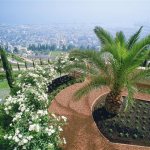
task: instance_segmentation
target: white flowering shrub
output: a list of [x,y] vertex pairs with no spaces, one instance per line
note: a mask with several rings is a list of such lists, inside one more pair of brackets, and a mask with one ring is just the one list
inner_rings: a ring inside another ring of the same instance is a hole
[[58,74],[59,72],[60,77],[65,66],[69,61],[69,53],[61,53],[61,55],[55,58],[55,60],[54,67],[55,65],[54,69],[55,69]]
[[12,116],[12,121],[10,125],[9,132],[3,138],[9,141],[9,146],[16,150],[20,150],[24,149],[29,150],[55,150],[59,149],[59,145],[66,144],[65,138],[61,138],[60,135],[63,130],[62,127],[68,119],[63,116],[57,116],[54,114],[50,114],[48,111],[49,102],[47,90],[47,86],[50,81],[55,78],[56,73],[53,66],[49,65],[50,66],[43,67],[37,66],[33,72],[28,72],[22,75],[18,75],[18,79],[16,82],[17,90],[15,94],[7,98],[5,104],[5,110],[8,115]]

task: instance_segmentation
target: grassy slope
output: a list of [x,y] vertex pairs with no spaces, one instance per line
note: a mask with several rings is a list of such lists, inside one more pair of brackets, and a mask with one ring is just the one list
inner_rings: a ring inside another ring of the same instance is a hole
[[0,89],[2,89],[9,88],[9,87],[6,80],[2,80],[4,81],[0,81]]
[[23,63],[24,61],[24,59],[14,54],[8,54],[8,57],[11,59],[12,58],[16,60],[18,62]]
[[6,80],[2,80],[1,82],[0,80],[0,99],[4,99],[5,97],[9,95],[9,90],[10,92],[9,87]]

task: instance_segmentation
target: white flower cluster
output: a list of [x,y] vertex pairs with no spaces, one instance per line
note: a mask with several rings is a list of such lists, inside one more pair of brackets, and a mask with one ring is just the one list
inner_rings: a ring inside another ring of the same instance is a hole
[[45,132],[50,136],[54,133],[56,132],[53,126],[48,126],[50,127],[45,128]]
[[[48,94],[46,93],[42,90],[37,90],[37,87],[34,87],[27,85],[24,87],[22,87],[22,93],[20,93],[15,96],[9,96],[6,100],[5,105],[4,103],[5,107],[5,110],[7,114],[12,113],[13,107],[15,105],[19,105],[18,110],[22,112],[28,112],[32,110],[33,108],[34,110],[34,100],[36,104],[38,101],[39,103],[43,108],[47,108],[48,103],[49,105]],[[31,104],[31,99],[32,98],[33,104],[32,106]],[[31,97],[30,99],[30,95]]]
[[59,57],[58,55],[55,59],[55,61],[58,61],[60,58],[62,61],[63,62],[67,62],[69,58],[69,53],[61,53]]
[[[13,140],[20,146],[22,146],[26,144],[33,139],[33,136],[32,135],[26,136],[22,135],[18,128],[16,128],[15,133],[12,137],[12,135],[5,135],[4,138],[6,139]],[[25,147],[24,148],[25,150]]]
[[33,124],[29,126],[29,131],[34,131],[39,132],[41,128],[39,124]]
[[61,117],[66,123],[67,119],[65,116],[61,116]]
[[[11,129],[9,134],[9,131],[8,134],[4,136],[4,138],[13,141],[15,149],[17,150],[20,149],[27,149],[27,150],[31,148],[31,144],[34,142],[36,146],[40,143],[38,141],[40,138],[40,141],[45,142],[45,149],[52,148],[57,145],[62,143],[66,144],[66,143],[65,139],[61,139],[60,136],[60,132],[63,131],[62,127],[67,120],[67,118],[63,116],[57,116],[54,114],[49,114],[47,110],[49,103],[47,91],[46,91],[48,83],[49,83],[56,77],[56,73],[53,66],[51,65],[50,65],[46,67],[37,66],[33,72],[26,73],[18,76],[18,80],[16,84],[19,88],[19,89],[16,94],[17,95],[10,96],[6,99],[5,106],[5,112],[13,117],[12,121],[10,125]],[[45,140],[45,138],[50,140]],[[43,135],[45,136],[43,139]]]
[[48,111],[46,110],[38,110],[37,113],[38,115],[43,116],[48,115]]
[[64,116],[56,116],[56,115],[52,113],[51,115],[56,119],[58,120],[58,121],[62,119],[66,122],[67,120],[68,119]]
[[60,56],[56,57],[55,60],[54,66],[55,64],[55,70],[58,72],[60,72],[65,66],[69,61],[69,53],[61,53]]
[[18,112],[20,113],[16,113],[12,121],[13,122],[17,121],[22,118],[22,112]]
[[39,87],[37,88],[42,88],[46,89],[47,87],[47,85],[53,77],[53,80],[56,76],[56,72],[53,65],[48,65],[44,67],[43,67],[36,65],[36,67],[34,71],[35,72],[27,72],[26,74],[22,75],[20,74],[18,77],[18,78],[20,82],[18,82],[16,83],[18,87],[22,87],[21,88],[23,87],[21,86],[26,87],[26,85],[30,85],[34,86],[32,85]]

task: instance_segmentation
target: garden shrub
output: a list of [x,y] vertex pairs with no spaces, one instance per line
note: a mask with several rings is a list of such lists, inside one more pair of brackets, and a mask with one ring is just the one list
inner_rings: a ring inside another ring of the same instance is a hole
[[9,141],[8,147],[12,147],[16,150],[24,149],[29,150],[39,150],[37,149],[46,150],[55,150],[59,149],[62,144],[66,144],[65,138],[61,138],[59,134],[63,131],[62,126],[66,123],[67,118],[63,116],[57,116],[54,114],[50,114],[47,109],[50,103],[47,86],[49,82],[53,80],[56,76],[56,73],[52,65],[43,67],[37,66],[33,72],[30,71],[18,76],[18,78],[15,83],[16,86],[14,90],[15,92],[5,100],[7,101],[4,104],[6,113],[13,118],[11,123],[10,123],[8,132],[5,134],[4,139]]
[[62,73],[64,68],[66,65],[69,58],[68,54],[61,53],[61,56],[55,58],[54,67],[55,65],[54,69],[58,72],[56,73],[59,73],[60,77]]
[[6,134],[9,127],[9,125],[12,119],[10,116],[5,113],[4,109],[4,105],[2,104],[0,104],[0,121],[1,119],[0,124],[0,149],[2,150],[6,150],[7,149],[8,141],[7,141],[3,138],[5,134]]
[[135,133],[133,136],[134,139],[137,139],[138,137],[137,133],[136,135]]
[[127,139],[129,137],[129,133],[126,133],[125,136]]
[[6,79],[6,74],[4,72],[0,72],[0,80],[2,80]]

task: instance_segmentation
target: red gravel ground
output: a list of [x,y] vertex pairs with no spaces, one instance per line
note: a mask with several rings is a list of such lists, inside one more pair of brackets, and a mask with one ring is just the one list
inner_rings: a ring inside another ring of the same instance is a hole
[[[55,98],[49,108],[49,112],[53,112],[59,115],[63,115],[67,117],[68,118],[68,122],[64,129],[63,135],[66,139],[67,143],[64,147],[64,150],[150,150],[150,148],[146,147],[128,145],[124,144],[112,143],[109,141],[101,134],[96,126],[92,117],[92,106],[96,100],[97,98],[106,93],[110,90],[106,87],[96,90],[93,91],[81,100],[76,102],[73,98],[73,94],[76,93],[74,92],[84,85],[84,83],[78,83],[68,87],[60,92]],[[142,94],[138,93],[135,97],[139,97],[138,98],[147,100],[148,98],[150,101],[150,95]],[[126,95],[125,91],[122,95]]]

